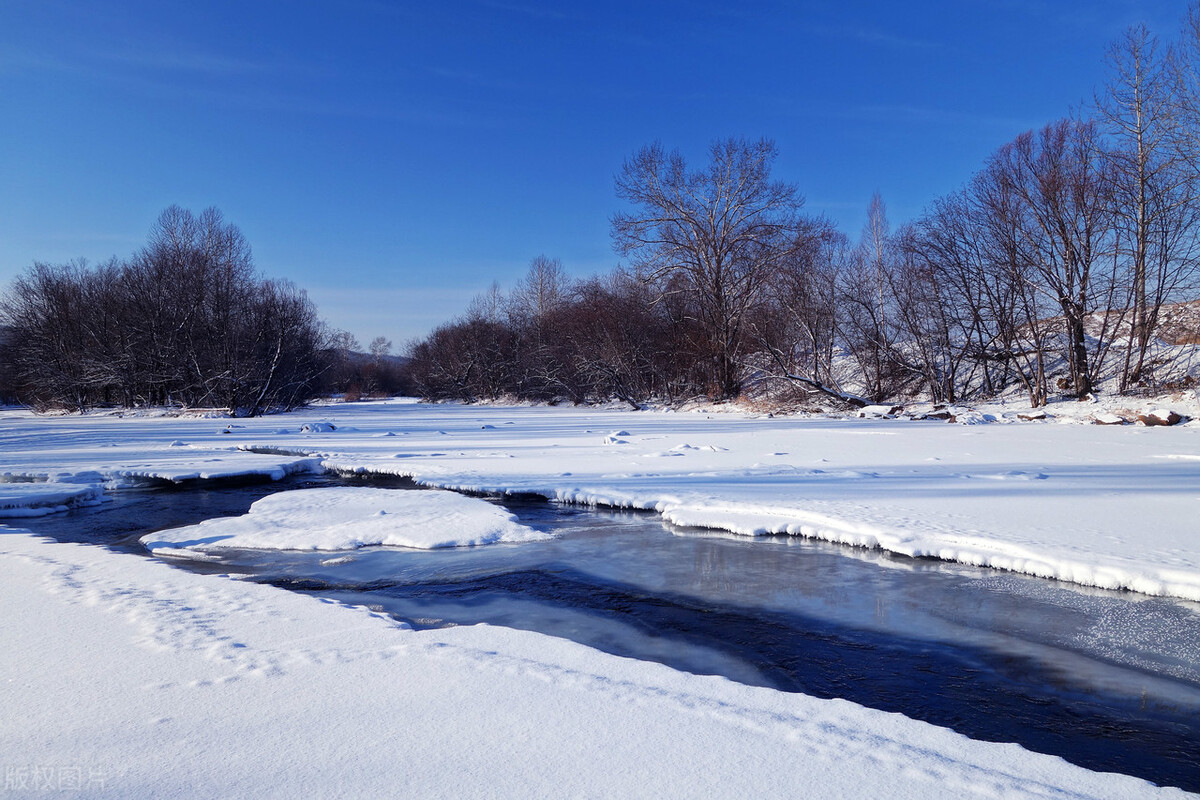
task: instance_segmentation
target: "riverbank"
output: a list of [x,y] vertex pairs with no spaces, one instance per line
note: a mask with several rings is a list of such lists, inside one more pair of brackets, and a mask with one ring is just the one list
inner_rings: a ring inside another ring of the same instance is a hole
[[[688,674],[538,634],[482,625],[414,632],[383,616],[220,576],[188,574],[151,560],[12,533],[0,537],[0,599],[8,619],[3,664],[9,724],[0,726],[0,750],[17,796],[40,780],[85,781],[88,796],[194,796],[404,793],[414,796],[709,796],[888,795],[1151,796],[1160,792],[1132,778],[1095,773],[1009,745],[986,744],[894,714]],[[330,470],[410,475],[424,484],[479,491],[531,492],[562,500],[656,509],[668,519],[753,533],[774,529],[901,552],[1050,573],[1067,579],[1181,596],[1200,584],[1200,549],[1192,532],[1200,466],[1198,429],[1063,425],[1045,421],[973,426],[897,419],[793,419],[730,413],[456,406],[394,402],[337,405],[255,420],[113,415],[38,417],[16,409],[0,413],[0,474],[55,489],[80,486],[108,493],[143,484]]]
[[997,796],[1124,797],[1183,796],[1125,776],[1095,773],[1010,745],[983,743],[894,714],[683,673],[655,664],[619,658],[559,639],[486,625],[416,632],[378,614],[231,578],[183,572],[159,562],[91,546],[53,543],[11,531],[0,537],[0,607],[5,608],[5,643],[0,655],[7,723],[0,724],[0,749],[6,768],[6,793],[24,797],[51,790],[93,797],[362,796],[463,797]]
[[1200,425],[1158,427],[1079,424],[1076,417],[1018,422],[1018,408],[997,424],[956,425],[934,420],[797,418],[730,413],[461,406],[390,402],[341,404],[251,420],[111,415],[42,417],[15,410],[0,415],[0,475],[64,485],[120,486],[141,481],[177,481],[244,474],[272,476],[317,469],[404,475],[430,486],[479,492],[532,493],[562,501],[656,510],[676,524],[717,528],[743,534],[789,533],[912,556],[936,558],[1107,588],[1200,601],[1200,540],[1194,534],[1200,500]]

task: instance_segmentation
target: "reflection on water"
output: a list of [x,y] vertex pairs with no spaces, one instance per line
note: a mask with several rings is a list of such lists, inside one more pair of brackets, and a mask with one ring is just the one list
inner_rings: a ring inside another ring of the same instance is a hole
[[[560,534],[548,542],[428,551],[374,547],[346,553],[228,551],[219,564],[187,563],[192,569],[249,572],[259,580],[384,610],[421,628],[482,622],[560,635],[616,654],[666,663],[676,668],[825,697],[839,697],[950,727],[975,738],[1015,742],[1100,770],[1125,772],[1194,790],[1200,789],[1200,604],[1097,590],[929,560],[914,560],[783,536],[754,538],[668,528],[655,515],[599,511],[510,498],[506,505],[527,524]],[[132,540],[139,534],[212,516],[242,513],[254,499],[281,488],[277,485],[226,486],[207,491],[131,492],[104,508],[30,522],[29,527],[63,538],[137,547]],[[311,476],[289,480],[287,489],[329,484],[337,479]]]

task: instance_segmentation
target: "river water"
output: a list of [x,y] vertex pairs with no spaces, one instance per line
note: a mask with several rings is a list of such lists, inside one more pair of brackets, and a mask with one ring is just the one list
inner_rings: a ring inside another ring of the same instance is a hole
[[[532,498],[506,498],[502,504],[527,524],[559,535],[544,542],[424,551],[377,547],[342,553],[227,551],[218,563],[172,561],[191,570],[248,573],[258,581],[383,610],[420,628],[483,623],[533,630],[577,641],[611,653],[664,663],[682,670],[822,697],[837,697],[952,728],[976,739],[1015,742],[1092,769],[1130,774],[1200,792],[1200,604],[1099,590],[932,560],[916,560],[785,536],[751,538],[666,526],[656,515],[561,506]],[[90,542],[142,553],[140,535],[213,517],[244,513],[253,501],[276,491],[365,480],[308,475],[278,483],[210,483],[119,492],[105,506],[22,522],[25,527],[61,540]],[[416,490],[401,479],[365,479],[398,490]]]

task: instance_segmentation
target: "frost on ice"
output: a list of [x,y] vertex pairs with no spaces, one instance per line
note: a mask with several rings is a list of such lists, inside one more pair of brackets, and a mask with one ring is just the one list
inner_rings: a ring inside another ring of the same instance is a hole
[[181,554],[180,550],[201,551],[225,548],[298,550],[348,550],[366,546],[383,545],[425,549],[545,540],[553,537],[518,523],[513,515],[488,502],[441,490],[403,490],[349,487],[298,490],[278,493],[255,502],[245,516],[207,520],[196,525],[154,533],[141,539],[147,548],[162,553]]

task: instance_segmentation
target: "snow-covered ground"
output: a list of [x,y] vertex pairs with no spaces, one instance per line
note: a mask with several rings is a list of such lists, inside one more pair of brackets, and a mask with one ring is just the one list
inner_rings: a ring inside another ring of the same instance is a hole
[[[1149,796],[1159,791],[1134,779],[1093,773],[1010,745],[984,744],[904,717],[672,671],[537,634],[482,626],[415,632],[368,612],[218,576],[189,574],[137,557],[11,533],[0,537],[0,596],[4,635],[0,753],[9,792],[35,794],[35,779],[101,796],[368,795],[449,796]],[[1050,421],[1016,422],[1016,409],[982,409],[995,423],[971,425],[901,419],[803,419],[726,413],[447,406],[395,402],[338,405],[234,423],[203,418],[115,415],[36,417],[24,411],[0,411],[0,474],[46,493],[74,488],[113,492],[130,481],[291,472],[322,468],[404,474],[443,488],[539,493],[563,500],[657,509],[674,522],[746,533],[781,531],[1157,594],[1200,599],[1200,428],[1083,425],[1097,411],[1076,403]],[[167,547],[200,551],[227,536],[253,536],[239,545],[323,548],[382,541],[427,546],[526,536],[510,519],[476,517],[483,502],[461,497],[463,518],[484,522],[483,532],[447,538],[437,529],[402,531],[408,511],[437,525],[437,510],[376,507],[368,489],[353,489],[348,513],[365,523],[362,534],[336,528],[341,510],[306,506],[308,491],[232,522],[151,538]],[[314,527],[297,535],[297,518]]]
[[65,511],[71,508],[99,504],[103,498],[102,487],[89,483],[80,485],[43,481],[24,482],[0,482],[0,517],[23,517],[40,516]]
[[[1028,409],[995,407],[958,414],[965,421],[998,420],[987,424],[951,424],[935,420],[796,418],[723,413],[426,405],[398,402],[337,405],[237,423],[181,417],[35,417],[19,410],[0,413],[0,476],[35,477],[76,486],[155,478],[175,480],[246,473],[273,475],[323,467],[411,476],[430,486],[481,491],[532,492],[563,501],[656,509],[674,524],[720,528],[743,534],[785,532],[896,552],[1011,570],[1100,587],[1200,600],[1200,423],[1160,427],[1083,424],[1112,409],[1073,402],[1050,407],[1050,420],[1016,421]],[[1198,413],[1184,403],[1182,414]]]
[[367,611],[220,576],[186,573],[157,562],[92,546],[53,543],[12,533],[0,537],[0,602],[3,618],[0,748],[8,797],[52,792],[97,797],[695,797],[1135,797],[1182,796],[1129,777],[1091,772],[1011,745],[978,742],[934,726],[844,702],[776,692],[609,655],[538,634],[481,625],[419,632]]

